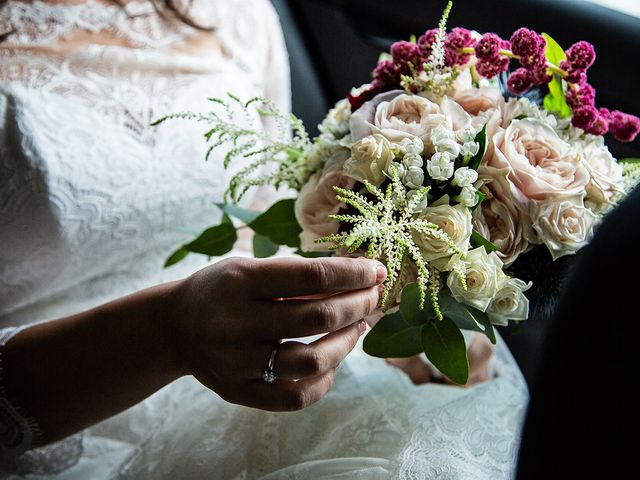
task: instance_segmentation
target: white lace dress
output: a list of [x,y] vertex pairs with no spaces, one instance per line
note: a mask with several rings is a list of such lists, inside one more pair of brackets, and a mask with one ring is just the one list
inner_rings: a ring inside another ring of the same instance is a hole
[[[219,218],[212,203],[220,201],[226,180],[218,157],[204,163],[200,128],[186,123],[149,127],[150,121],[167,112],[205,108],[204,99],[231,91],[241,97],[263,95],[288,108],[288,65],[277,18],[267,0],[205,1],[210,11],[200,16],[216,27],[215,34],[203,34],[157,14],[149,2],[128,3],[127,9],[95,0],[58,5],[10,0],[0,6],[1,29],[12,31],[0,45],[0,350],[22,326],[70,314],[151,285],[185,276],[206,264],[206,259],[194,255],[172,269],[162,270],[163,261],[175,246]],[[356,350],[339,369],[333,391],[316,405],[298,413],[274,414],[228,404],[189,377],[176,381],[137,406],[61,443],[16,455],[37,440],[37,420],[24,418],[19,407],[0,395],[0,443],[5,451],[0,475],[15,476],[33,472],[35,478],[98,479],[102,478],[331,479],[509,479],[518,447],[518,434],[527,397],[525,384],[505,345],[498,343],[494,378],[469,390],[435,384],[416,387],[397,370]]]

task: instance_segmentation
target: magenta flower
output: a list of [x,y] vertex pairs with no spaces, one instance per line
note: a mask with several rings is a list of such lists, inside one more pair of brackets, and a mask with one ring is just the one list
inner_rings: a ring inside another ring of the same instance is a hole
[[540,85],[548,83],[552,79],[552,75],[549,74],[546,65],[540,67],[535,69],[529,70],[531,77],[533,85]]
[[586,131],[591,127],[599,116],[599,112],[594,106],[590,105],[586,105],[574,109],[572,115],[572,123],[575,127],[580,128]]
[[400,73],[397,67],[392,60],[382,60],[377,65],[373,72],[373,76],[377,86],[378,85],[382,88],[392,88],[400,84]]
[[565,95],[567,102],[572,108],[577,108],[588,105],[593,106],[595,102],[595,97],[596,93],[594,88],[588,83],[584,83],[577,88],[569,88]]
[[496,33],[485,33],[475,46],[475,53],[478,60],[485,61],[490,61],[499,56],[499,51],[502,46],[503,41]]
[[579,41],[571,46],[566,52],[568,62],[569,62],[574,69],[586,70],[595,62],[595,51],[593,45],[585,41]]
[[452,29],[453,30],[445,35],[445,65],[449,66],[460,65],[465,65],[469,60],[472,54],[461,53],[459,50],[466,47],[472,47],[475,45],[476,41],[469,30],[457,27]]
[[511,37],[511,44],[512,52],[520,57],[520,62],[523,67],[533,69],[538,68],[546,63],[545,52],[546,44],[546,40],[535,32],[526,28],[519,28]]
[[393,61],[400,71],[401,73],[406,74],[412,73],[411,69],[408,64],[411,64],[416,72],[417,71],[421,70],[423,62],[422,53],[420,48],[417,44],[406,41],[398,41],[391,45],[391,53]]
[[603,115],[599,114],[598,115],[593,123],[589,128],[584,131],[589,134],[601,136],[607,133],[609,129],[609,121]]
[[436,28],[425,31],[424,34],[419,37],[417,44],[420,48],[424,58],[428,58],[431,54],[433,44],[435,40],[438,30],[439,29]]
[[520,95],[529,89],[533,85],[533,81],[531,72],[524,68],[519,68],[510,74],[507,80],[507,85],[510,92],[516,95]]
[[484,77],[489,79],[494,77],[498,75],[502,72],[507,70],[509,66],[510,61],[511,60],[507,57],[498,56],[490,61],[479,61],[475,64],[475,68],[478,73]]
[[615,110],[610,113],[610,119],[609,130],[616,140],[623,142],[629,142],[633,141],[640,131],[640,120],[638,117]]

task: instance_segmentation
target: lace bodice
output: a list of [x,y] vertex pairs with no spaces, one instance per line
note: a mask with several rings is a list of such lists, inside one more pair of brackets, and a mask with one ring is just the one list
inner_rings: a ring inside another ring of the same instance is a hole
[[[199,23],[215,26],[213,33],[203,33],[157,14],[148,1],[127,2],[125,10],[105,0],[67,1],[64,5],[10,0],[0,4],[0,30],[13,30],[0,44],[0,348],[21,326],[78,312],[145,287],[184,276],[207,264],[208,260],[194,255],[169,270],[161,267],[169,252],[196,231],[219,220],[213,203],[220,201],[226,180],[219,157],[204,162],[203,132],[191,123],[168,123],[152,129],[149,122],[167,112],[208,109],[204,99],[232,92],[241,97],[265,95],[287,110],[289,90],[286,53],[276,16],[267,0],[196,0]],[[279,415],[226,404],[191,378],[180,379],[129,410],[56,445],[35,449],[3,465],[5,472],[52,474],[57,478],[104,478],[345,479],[508,479],[517,453],[517,434],[526,400],[525,384],[507,349],[500,343],[496,361],[498,378],[471,390],[430,384],[417,388],[392,367],[357,350],[339,370],[333,391],[317,405],[296,414]],[[16,452],[24,449],[34,425],[5,399],[0,405],[0,442],[13,437]]]

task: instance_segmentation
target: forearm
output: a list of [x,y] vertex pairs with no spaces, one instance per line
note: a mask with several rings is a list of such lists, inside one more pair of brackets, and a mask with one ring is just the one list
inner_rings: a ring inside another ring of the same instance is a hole
[[137,403],[183,374],[172,344],[172,320],[167,313],[171,308],[173,284],[166,284],[139,292],[80,314],[33,326],[21,332],[8,343],[3,351],[4,385],[7,395],[36,419],[41,429],[45,443],[57,440],[120,412]]

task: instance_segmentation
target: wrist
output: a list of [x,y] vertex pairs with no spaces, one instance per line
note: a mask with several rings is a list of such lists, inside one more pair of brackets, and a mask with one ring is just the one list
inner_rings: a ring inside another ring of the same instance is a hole
[[158,303],[157,315],[163,347],[164,357],[166,359],[167,369],[177,378],[190,374],[190,371],[183,346],[184,344],[184,315],[181,307],[185,280],[180,280],[158,286]]

